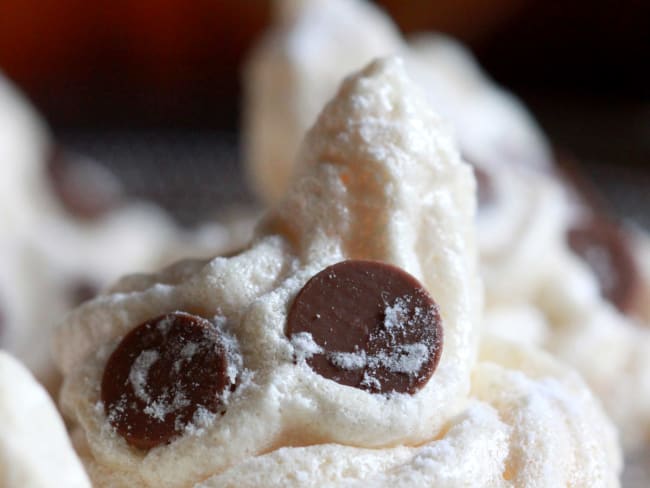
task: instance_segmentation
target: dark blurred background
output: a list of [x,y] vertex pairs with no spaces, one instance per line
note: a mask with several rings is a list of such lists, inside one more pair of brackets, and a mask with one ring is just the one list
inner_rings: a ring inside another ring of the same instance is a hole
[[[268,22],[272,4],[267,0],[113,0],[106,2],[82,0],[0,0],[0,66],[31,98],[61,137],[91,150],[95,134],[143,132],[168,142],[165,134],[202,134],[219,133],[233,143],[239,123],[240,71],[247,52]],[[383,0],[378,2],[389,12],[405,33],[435,29],[456,36],[470,46],[486,70],[499,82],[524,99],[555,143],[569,150],[589,165],[589,171],[597,180],[624,179],[648,178],[650,170],[650,69],[650,3],[646,0],[601,1],[485,0]]]

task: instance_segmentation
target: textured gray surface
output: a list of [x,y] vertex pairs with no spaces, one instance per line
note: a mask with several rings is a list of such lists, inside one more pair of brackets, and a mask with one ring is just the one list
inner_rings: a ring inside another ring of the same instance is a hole
[[246,187],[240,167],[236,140],[233,135],[215,132],[164,132],[148,131],[144,132],[63,133],[58,137],[66,148],[94,159],[111,170],[124,185],[127,194],[132,197],[156,202],[168,210],[183,224],[191,225],[214,217],[215,211],[233,205],[245,205],[253,202],[253,197]]

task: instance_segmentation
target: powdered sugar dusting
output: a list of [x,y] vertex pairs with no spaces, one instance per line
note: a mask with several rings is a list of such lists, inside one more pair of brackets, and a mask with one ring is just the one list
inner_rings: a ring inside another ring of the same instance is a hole
[[[403,374],[413,378],[418,377],[429,362],[436,349],[435,338],[428,336],[421,337],[420,331],[423,323],[436,320],[436,308],[415,305],[420,301],[409,294],[397,298],[385,305],[383,322],[379,328],[371,332],[368,341],[368,347],[374,350],[373,354],[357,347],[353,352],[331,351],[326,354],[328,362],[339,369],[351,371],[363,370],[362,385],[372,390],[381,390],[381,378],[388,374]],[[315,353],[321,352],[314,348]]]
[[368,359],[365,351],[360,351],[351,353],[343,352],[335,352],[328,354],[328,358],[333,365],[345,370],[353,370],[365,368],[368,363]]
[[173,325],[174,321],[172,314],[168,316],[163,318],[156,324],[156,326],[160,332],[164,335],[166,335],[172,325]]
[[[109,411],[107,416],[107,420],[112,424],[124,414],[126,410],[127,400],[125,396],[122,397],[117,403],[113,404]],[[96,405],[96,408],[104,410],[104,403],[99,401]]]
[[195,411],[191,422],[184,426],[184,428],[180,425],[176,425],[176,430],[180,431],[184,431],[185,434],[194,435],[202,435],[205,431],[208,428],[212,425],[217,416],[217,414],[210,411],[203,406],[199,406],[196,411]]
[[[395,299],[392,305],[386,305],[384,312],[384,326],[385,330],[391,333],[410,326],[414,326],[416,322],[422,320],[428,311],[422,307],[416,306],[411,308],[412,296],[408,296],[399,297]],[[408,315],[412,309],[412,315]]]
[[392,304],[387,304],[384,310],[384,316],[383,329],[376,334],[379,338],[382,334],[390,346],[388,351],[381,351],[369,359],[368,364],[369,368],[374,369],[381,366],[394,373],[402,373],[410,375],[417,375],[421,369],[430,358],[430,344],[426,342],[419,342],[407,344],[401,344],[398,336],[423,321],[434,320],[434,316],[431,309],[418,306],[412,306],[413,296],[407,295],[401,297],[397,297]]
[[200,344],[193,342],[187,342],[181,350],[179,354],[179,358],[175,361],[173,366],[174,372],[178,374],[183,366],[192,360],[194,354],[200,350]]
[[170,394],[167,390],[165,393],[149,404],[143,409],[144,413],[159,421],[163,421],[167,415],[190,405],[190,401],[181,390],[176,392],[170,402]]
[[366,371],[360,384],[372,390],[381,390],[382,385],[381,384],[381,383],[378,379],[371,375]]
[[374,369],[380,366],[384,367],[390,371],[396,373],[402,373],[412,375],[417,375],[420,370],[429,358],[429,351],[427,345],[420,343],[413,344],[398,345],[389,353],[382,352],[369,359],[369,367]]
[[334,352],[327,355],[329,361],[334,365],[341,369],[348,370],[354,370],[367,368],[371,371],[380,367],[386,368],[389,372],[417,375],[421,368],[429,360],[429,349],[425,344],[419,343],[414,344],[396,345],[392,351],[388,352],[382,351],[373,355],[369,355],[364,351],[350,353],[342,352]]
[[181,357],[185,359],[191,359],[198,349],[198,345],[196,343],[192,342],[188,342],[182,349],[180,353]]
[[312,357],[313,355],[323,353],[323,348],[315,342],[311,333],[307,332],[299,332],[292,335],[290,341],[294,349],[294,356],[297,361],[303,361]]
[[392,305],[386,305],[384,312],[384,328],[389,331],[402,328],[406,325],[407,319],[407,315],[409,308],[410,296],[396,298]]
[[[216,329],[220,332],[222,343],[225,347],[227,362],[226,374],[229,381],[233,384],[235,383],[243,370],[243,359],[239,348],[239,344],[237,340],[227,329],[227,322],[224,316],[216,316],[211,320]],[[226,389],[222,395],[222,399],[225,403],[230,390]]]
[[159,359],[159,353],[155,350],[146,350],[141,352],[134,362],[129,373],[129,380],[133,388],[136,397],[145,402],[150,402],[150,397],[147,388],[147,381],[150,367]]

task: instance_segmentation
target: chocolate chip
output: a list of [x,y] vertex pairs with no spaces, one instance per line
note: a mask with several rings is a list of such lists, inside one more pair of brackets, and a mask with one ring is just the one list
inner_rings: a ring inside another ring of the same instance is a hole
[[93,161],[67,152],[56,144],[50,152],[47,167],[49,178],[53,189],[63,206],[72,215],[81,219],[91,220],[100,217],[118,206],[122,199],[122,189],[113,175]]
[[577,225],[568,231],[567,238],[570,248],[589,265],[597,277],[603,296],[611,302],[620,310],[625,313],[632,309],[640,283],[640,278],[628,237],[620,226],[603,218],[594,217]]
[[497,195],[493,180],[490,174],[480,166],[476,164],[469,158],[465,154],[462,158],[472,166],[477,186],[477,200],[479,209],[492,205],[497,200]]
[[473,166],[475,176],[477,184],[477,197],[479,209],[490,205],[494,203],[496,199],[496,193],[492,178],[489,173],[477,166]]
[[78,279],[73,281],[69,289],[69,293],[70,301],[74,307],[95,297],[99,292],[99,287],[91,281],[83,278]]
[[442,350],[443,331],[437,305],[419,282],[406,272],[394,266],[378,262],[349,260],[328,267],[310,279],[295,298],[289,313],[286,333],[296,348],[298,359],[301,354],[313,370],[324,377],[345,385],[376,393],[396,392],[413,394],[426,384],[436,369]]
[[223,338],[215,326],[210,322],[200,317],[181,312],[174,312],[141,324],[124,337],[107,362],[102,379],[101,394],[105,412],[110,423],[128,443],[138,448],[147,449],[169,442],[189,428],[197,428],[211,421],[218,412],[223,411],[223,394],[233,386],[235,380],[228,372],[229,363]]

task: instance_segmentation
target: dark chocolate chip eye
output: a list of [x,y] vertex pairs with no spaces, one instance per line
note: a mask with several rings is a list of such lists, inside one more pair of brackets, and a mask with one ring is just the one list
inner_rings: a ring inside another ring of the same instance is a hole
[[73,306],[76,306],[95,297],[99,291],[99,287],[89,280],[82,278],[73,281],[69,289],[69,299]]
[[567,238],[570,248],[588,264],[597,277],[603,296],[615,305],[622,312],[628,312],[633,305],[640,281],[638,271],[628,238],[620,226],[603,218],[594,217],[577,225],[568,231]]
[[496,200],[496,189],[495,191],[493,180],[489,173],[477,166],[473,166],[475,176],[477,184],[477,199],[479,208],[483,208],[493,204]]
[[338,263],[323,270],[309,280],[296,297],[289,312],[286,334],[297,348],[310,351],[305,360],[313,370],[322,376],[342,384],[375,393],[388,393],[393,392],[414,394],[426,384],[436,369],[442,352],[443,332],[438,307],[423,286],[412,276],[397,267],[379,262],[350,260]]
[[143,323],[125,336],[110,357],[104,371],[101,388],[101,396],[108,421],[129,444],[142,449],[149,449],[168,442],[188,429],[202,427],[213,421],[217,414],[223,411],[223,394],[233,386],[235,381],[229,374],[228,357],[222,335],[211,322],[200,317],[181,312],[174,312]]

